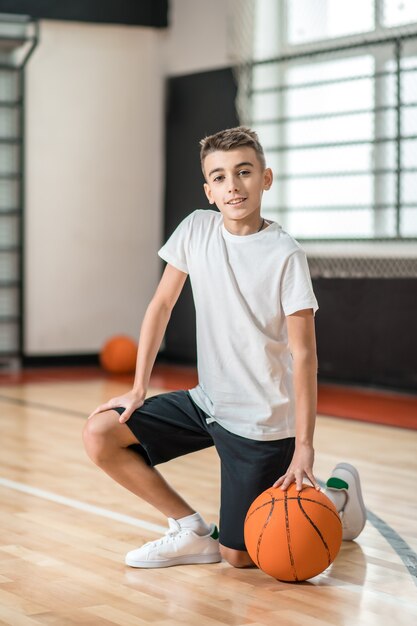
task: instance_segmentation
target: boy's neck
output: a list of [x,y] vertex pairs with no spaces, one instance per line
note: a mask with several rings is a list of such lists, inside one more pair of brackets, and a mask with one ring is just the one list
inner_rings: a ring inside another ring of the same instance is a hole
[[245,236],[255,234],[259,232],[269,225],[267,221],[263,217],[259,216],[257,224],[243,224],[238,222],[228,221],[226,222],[224,219],[224,226],[228,232],[234,235],[241,236]]

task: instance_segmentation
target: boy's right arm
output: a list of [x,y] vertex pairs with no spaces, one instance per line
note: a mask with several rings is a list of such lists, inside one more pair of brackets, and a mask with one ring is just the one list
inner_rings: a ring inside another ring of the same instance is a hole
[[182,290],[188,275],[169,264],[168,263],[153,297],[146,311],[142,324],[139,341],[139,345],[134,385],[133,390],[140,394],[146,394],[152,369],[166,329],[173,308]]
[[114,398],[96,408],[89,418],[101,412],[118,407],[124,407],[125,411],[120,417],[119,421],[123,423],[127,421],[135,410],[141,406],[145,399],[151,373],[159,349],[173,308],[182,290],[188,275],[168,263],[152,299],[148,306],[141,326],[134,383],[131,391],[122,396]]

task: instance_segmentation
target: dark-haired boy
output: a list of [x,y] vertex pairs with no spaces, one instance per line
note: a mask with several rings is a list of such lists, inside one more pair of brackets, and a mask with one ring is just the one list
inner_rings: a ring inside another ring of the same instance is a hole
[[[262,194],[272,185],[272,170],[266,167],[264,154],[256,133],[244,126],[219,132],[201,141],[201,159],[206,197],[220,210],[196,210],[184,219],[158,253],[168,263],[142,324],[133,390],[102,405],[91,414],[84,432],[85,447],[92,460],[122,485],[157,508],[168,518],[169,530],[165,536],[127,554],[126,563],[134,567],[163,567],[176,564],[217,562],[222,557],[237,568],[253,565],[244,545],[243,526],[246,513],[253,499],[272,484],[286,489],[293,481],[300,490],[305,477],[319,490],[313,471],[317,386],[317,365],[314,318],[318,305],[313,292],[306,257],[298,243],[275,222],[261,217]],[[198,384],[195,388],[146,397],[151,371],[172,310],[189,275],[196,309],[198,365]],[[210,525],[166,483],[154,466],[173,458],[214,445],[221,460],[220,538],[214,524]],[[327,492],[343,515],[344,538],[356,538],[366,521],[358,474],[352,466],[340,463],[333,472]]]

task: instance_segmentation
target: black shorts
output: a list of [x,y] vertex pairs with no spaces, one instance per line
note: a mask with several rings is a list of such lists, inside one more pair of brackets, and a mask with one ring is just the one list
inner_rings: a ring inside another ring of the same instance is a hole
[[[215,445],[221,464],[221,494],[219,531],[220,535],[220,543],[224,546],[238,550],[245,550],[243,531],[245,516],[252,502],[261,492],[270,487],[288,468],[294,451],[295,439],[291,438],[269,441],[259,441],[241,437],[226,430],[216,422],[206,423],[207,414],[194,403],[188,391],[174,391],[147,398],[142,406],[133,413],[127,424],[140,443],[130,446],[143,456],[148,465],[154,466],[195,451]],[[121,414],[125,410],[120,407],[117,411]]]

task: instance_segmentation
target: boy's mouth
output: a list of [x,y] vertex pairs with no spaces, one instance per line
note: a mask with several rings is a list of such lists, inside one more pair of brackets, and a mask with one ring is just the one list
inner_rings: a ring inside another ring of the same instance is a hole
[[227,202],[228,205],[235,206],[239,205],[245,201],[247,199],[244,197],[236,197],[238,198],[233,198]]

